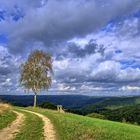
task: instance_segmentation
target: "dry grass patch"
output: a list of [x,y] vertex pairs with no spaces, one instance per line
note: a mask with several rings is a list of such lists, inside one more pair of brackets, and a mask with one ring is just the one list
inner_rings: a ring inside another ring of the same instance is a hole
[[7,111],[9,111],[11,108],[12,107],[8,104],[4,103],[0,103],[0,115]]

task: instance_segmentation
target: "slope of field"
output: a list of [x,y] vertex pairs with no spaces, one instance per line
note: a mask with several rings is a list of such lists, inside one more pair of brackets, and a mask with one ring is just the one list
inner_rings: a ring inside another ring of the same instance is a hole
[[81,116],[68,113],[59,113],[55,111],[48,110],[37,108],[39,109],[28,108],[28,110],[31,110],[42,114],[48,117],[52,122],[53,123],[57,133],[57,136],[58,140],[139,140],[140,138],[140,127],[135,125],[131,125],[122,123],[120,123],[109,121],[97,119]]

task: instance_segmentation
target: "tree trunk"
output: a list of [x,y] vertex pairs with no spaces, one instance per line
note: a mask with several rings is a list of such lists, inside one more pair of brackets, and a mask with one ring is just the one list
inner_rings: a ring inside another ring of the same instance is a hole
[[36,99],[37,95],[35,93],[34,98],[34,109],[36,106]]

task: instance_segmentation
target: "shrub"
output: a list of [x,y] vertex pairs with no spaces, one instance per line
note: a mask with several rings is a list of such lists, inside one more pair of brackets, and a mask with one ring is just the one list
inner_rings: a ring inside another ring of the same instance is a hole
[[93,113],[86,115],[89,117],[102,119],[106,119],[105,116],[97,113]]
[[56,110],[57,108],[57,106],[49,102],[45,102],[43,103],[42,103],[38,106],[40,107],[50,109]]

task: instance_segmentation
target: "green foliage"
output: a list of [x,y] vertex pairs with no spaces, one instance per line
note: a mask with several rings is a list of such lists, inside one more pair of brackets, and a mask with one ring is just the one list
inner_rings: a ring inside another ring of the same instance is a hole
[[138,104],[138,102],[140,99],[140,97],[111,97],[113,98],[109,97],[108,98],[104,98],[106,99],[93,104],[87,105],[79,109],[82,112],[86,115],[91,113],[96,112],[98,113],[104,111],[108,111],[112,110],[126,106],[134,105]]
[[105,111],[101,112],[100,113],[107,117],[109,120],[118,121],[124,122],[125,119],[125,123],[126,122],[137,124],[140,124],[140,104],[138,105],[136,105],[124,107],[112,110]]
[[51,83],[51,79],[50,72],[52,72],[52,60],[50,55],[49,54],[39,50],[37,50],[35,51],[29,55],[28,59],[23,65],[22,63],[21,70],[21,76],[20,81],[21,85],[25,87],[25,89],[31,90],[36,93],[40,91],[42,89],[48,89],[50,87]]
[[7,111],[2,114],[0,114],[0,129],[5,128],[6,127],[16,119],[16,114],[14,112],[10,111]]
[[105,116],[97,113],[93,113],[86,115],[89,117],[102,119],[106,119]]
[[94,104],[88,105],[78,109],[70,109],[67,111],[74,113],[82,115],[86,115],[91,114],[91,117],[93,112],[93,114],[96,113],[102,115],[107,119],[109,120],[123,122],[135,124],[139,124],[140,126],[140,104],[138,104],[140,99],[139,97],[120,97],[116,98],[106,99],[103,101],[101,101]]
[[34,114],[19,110],[20,109],[16,109],[16,111],[18,111],[24,114],[26,118],[25,119],[24,124],[21,129],[19,133],[16,136],[14,140],[41,140],[45,139],[43,137],[43,122],[41,118],[36,115],[34,115]]
[[[140,127],[134,125],[130,125],[121,123],[113,122],[105,120],[98,119],[87,117],[76,115],[68,113],[59,113],[55,111],[40,109],[41,108],[33,110],[35,111],[45,115],[51,120],[54,125],[57,132],[57,136],[59,140],[139,140],[140,132]],[[34,109],[30,108],[28,109],[34,111],[32,110]]]
[[43,103],[42,103],[38,106],[40,107],[49,109],[56,110],[57,108],[57,106],[49,102],[45,102]]
[[20,82],[23,87],[27,90],[31,90],[33,91],[35,95],[34,100],[34,106],[36,106],[36,97],[37,93],[41,91],[41,89],[48,89],[51,85],[52,81],[51,77],[52,69],[52,60],[51,56],[47,53],[44,52],[40,50],[35,50],[37,51],[32,52],[29,56],[27,61],[23,64],[22,63],[21,69],[21,73]]

